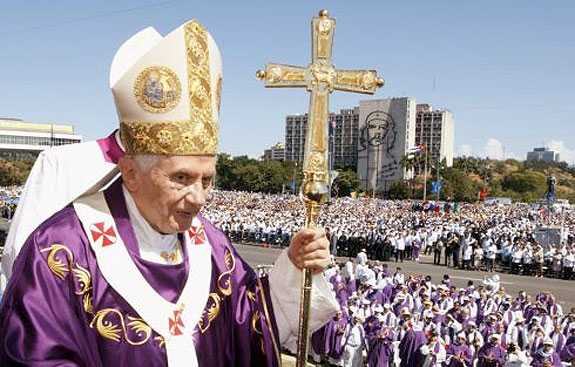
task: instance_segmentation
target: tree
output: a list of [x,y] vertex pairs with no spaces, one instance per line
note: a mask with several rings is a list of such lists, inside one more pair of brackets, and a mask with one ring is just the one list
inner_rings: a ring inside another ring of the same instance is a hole
[[224,190],[231,190],[233,185],[233,172],[232,174],[233,166],[233,159],[228,154],[224,153],[219,153],[218,157],[216,169],[216,176],[215,187]]
[[502,188],[505,190],[514,191],[518,193],[523,194],[530,192],[534,194],[537,197],[542,197],[546,189],[546,175],[541,172],[530,170],[523,170],[510,173],[502,180]]
[[11,186],[13,185],[18,186],[24,184],[28,176],[32,166],[35,160],[14,161],[2,159],[0,157],[0,186]]
[[473,183],[464,171],[451,167],[443,169],[442,174],[443,184],[441,191],[443,197],[450,197],[458,201],[473,201],[474,195],[474,188]]
[[348,169],[349,170],[338,170],[339,174],[336,180],[334,180],[332,187],[332,195],[336,197],[340,197],[349,196],[352,191],[356,191],[359,183],[357,176],[356,171]]
[[409,187],[408,185],[405,181],[399,180],[392,182],[388,191],[388,196],[392,199],[407,199],[409,194]]

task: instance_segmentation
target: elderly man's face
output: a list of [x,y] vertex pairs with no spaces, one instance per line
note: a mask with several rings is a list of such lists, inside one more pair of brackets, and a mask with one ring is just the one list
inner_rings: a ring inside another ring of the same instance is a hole
[[141,214],[156,231],[164,234],[182,232],[190,228],[193,219],[199,212],[205,203],[210,190],[215,172],[216,156],[161,156],[155,164],[148,170],[142,170],[134,160],[128,157],[120,164],[123,179],[125,184],[132,195]]

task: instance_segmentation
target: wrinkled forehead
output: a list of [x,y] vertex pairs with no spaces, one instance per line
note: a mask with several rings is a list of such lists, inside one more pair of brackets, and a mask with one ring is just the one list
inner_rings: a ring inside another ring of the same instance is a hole
[[214,171],[216,166],[217,158],[215,155],[151,155],[149,156],[131,156],[131,158],[138,162],[141,168],[160,170],[168,173],[172,173],[180,171],[188,173],[208,174]]

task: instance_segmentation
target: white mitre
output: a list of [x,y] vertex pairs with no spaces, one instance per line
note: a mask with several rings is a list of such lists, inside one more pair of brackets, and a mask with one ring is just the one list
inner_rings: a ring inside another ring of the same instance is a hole
[[200,155],[217,153],[218,132],[222,79],[222,69],[220,52],[213,38],[197,21],[193,20],[182,25],[165,37],[161,37],[153,28],[146,28],[132,37],[121,46],[113,60],[110,73],[110,84],[114,97],[120,124],[123,142],[129,155]]

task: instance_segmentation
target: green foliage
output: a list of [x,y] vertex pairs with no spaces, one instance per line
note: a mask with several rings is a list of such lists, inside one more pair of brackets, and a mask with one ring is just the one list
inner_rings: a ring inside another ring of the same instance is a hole
[[332,185],[332,195],[335,197],[340,197],[349,196],[351,192],[357,190],[358,184],[358,180],[357,176],[356,171],[348,169],[349,170],[338,170],[339,174],[337,178]]
[[0,186],[9,186],[16,185],[16,186],[24,184],[30,172],[32,166],[35,160],[26,160],[16,161],[1,159],[0,157]]
[[258,160],[243,156],[232,157],[224,153],[218,155],[217,171],[215,187],[224,190],[235,190],[274,193],[280,193],[288,188],[293,182],[295,171],[296,177],[296,193],[301,182],[301,173],[298,166],[291,162],[283,162],[272,160]]
[[476,191],[472,182],[468,179],[468,175],[462,170],[451,167],[445,169],[440,173],[443,181],[443,186],[441,192],[441,196],[445,198],[450,196],[453,200],[460,201],[468,201],[474,197]]
[[541,172],[528,169],[528,170],[517,171],[511,173],[504,178],[502,182],[502,189],[509,191],[514,191],[520,194],[532,193],[537,194],[541,197],[544,193],[546,189],[546,175]]
[[410,190],[409,186],[406,182],[399,180],[392,182],[387,193],[388,197],[391,199],[405,199],[409,198],[409,194]]

